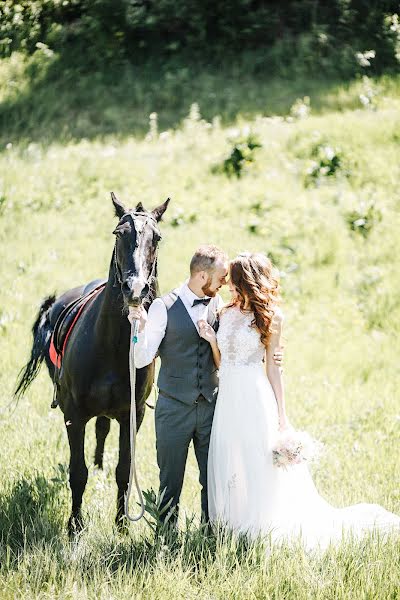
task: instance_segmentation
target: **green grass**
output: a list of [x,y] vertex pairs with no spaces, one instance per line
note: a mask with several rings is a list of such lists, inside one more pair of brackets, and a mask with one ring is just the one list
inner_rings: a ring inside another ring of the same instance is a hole
[[[192,59],[184,63],[179,59],[162,62],[149,57],[147,64],[136,62],[106,67],[101,71],[78,67],[47,50],[38,50],[31,58],[15,52],[9,59],[2,59],[0,66],[0,144],[18,141],[48,143],[113,136],[119,139],[134,135],[141,137],[147,132],[149,116],[152,112],[158,112],[160,130],[176,128],[187,115],[192,104],[198,103],[204,117],[210,121],[218,114],[224,124],[234,123],[239,115],[246,119],[252,119],[258,114],[286,116],[298,97],[310,96],[314,113],[351,110],[361,106],[359,95],[368,92],[370,86],[360,78],[345,82],[338,78],[310,75],[295,62],[289,71],[283,64],[278,76],[271,77],[271,67],[267,59],[256,53],[246,52],[222,65],[217,61],[206,65]],[[381,104],[386,96],[399,96],[400,77],[383,76],[372,82],[372,92],[379,92]]]
[[[286,336],[285,375],[289,416],[296,426],[307,429],[326,444],[327,451],[312,471],[319,490],[331,503],[340,506],[362,501],[376,502],[400,514],[398,447],[400,424],[399,378],[400,278],[398,266],[400,101],[397,79],[372,82],[378,89],[375,110],[364,109],[358,98],[365,83],[284,82],[253,78],[231,82],[232,69],[220,74],[204,71],[192,86],[181,84],[176,107],[153,76],[125,82],[128,90],[144,88],[143,100],[100,96],[103,85],[83,92],[78,113],[89,117],[79,125],[74,121],[68,98],[79,99],[80,85],[66,96],[50,89],[41,120],[38,113],[46,88],[35,98],[19,58],[0,64],[0,81],[9,81],[14,67],[14,97],[9,84],[2,87],[3,147],[0,157],[0,204],[2,263],[0,298],[0,341],[1,345],[0,404],[9,402],[18,370],[26,360],[31,342],[30,326],[43,296],[107,274],[115,225],[109,193],[113,189],[128,206],[140,200],[150,209],[170,195],[172,203],[165,217],[160,255],[160,281],[163,292],[185,279],[189,260],[196,246],[206,241],[222,245],[231,255],[247,249],[269,252],[282,272]],[[321,556],[307,555],[300,549],[279,549],[267,557],[261,547],[222,537],[206,538],[196,524],[199,506],[198,474],[192,451],[189,458],[183,496],[183,511],[196,522],[187,526],[183,517],[181,538],[174,544],[155,542],[145,524],[131,525],[129,537],[119,537],[113,526],[116,492],[117,428],[114,422],[106,447],[104,473],[95,473],[92,466],[84,500],[87,528],[75,543],[69,544],[65,531],[69,510],[67,476],[68,446],[60,411],[50,411],[51,385],[44,368],[12,416],[0,415],[0,598],[190,598],[396,599],[399,595],[399,542],[371,539],[359,546],[350,542]],[[229,156],[235,128],[249,127],[262,142],[254,161],[239,179],[213,174],[212,167]],[[157,488],[153,413],[148,411],[138,441],[138,465],[142,489]],[[340,151],[342,166],[335,178],[321,178],[316,187],[304,185],[314,144],[322,141]],[[373,202],[376,218],[367,234],[351,229],[348,214],[364,212],[363,203]],[[302,120],[285,119],[295,98],[311,95],[311,116]],[[160,111],[159,132],[146,136],[149,111]],[[94,451],[94,424],[89,423],[86,450],[89,465]],[[197,101],[206,119],[199,118],[195,107],[187,118],[191,101]],[[110,122],[100,122],[109,110]]]

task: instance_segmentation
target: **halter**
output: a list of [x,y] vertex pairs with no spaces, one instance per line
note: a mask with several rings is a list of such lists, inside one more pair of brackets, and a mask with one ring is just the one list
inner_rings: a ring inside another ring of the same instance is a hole
[[[152,229],[155,229],[156,222],[153,216],[149,215],[145,215],[141,212],[132,211],[128,213],[132,218],[132,219],[136,234],[136,246],[138,248],[140,236],[144,231],[148,223],[152,224]],[[118,263],[117,258],[117,239],[115,242],[113,255],[114,259],[115,277],[114,287],[116,287],[117,281],[120,286],[124,283]],[[158,246],[158,242],[157,242],[154,259],[146,284],[150,288],[152,281],[156,276],[157,272]],[[134,217],[144,217],[141,228],[138,227],[138,224]]]

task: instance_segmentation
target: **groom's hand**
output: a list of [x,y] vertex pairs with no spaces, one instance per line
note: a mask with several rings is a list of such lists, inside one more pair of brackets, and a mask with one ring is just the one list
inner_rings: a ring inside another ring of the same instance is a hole
[[147,321],[147,313],[145,309],[141,306],[137,307],[134,307],[130,306],[129,309],[128,319],[132,325],[135,320],[139,320],[139,331],[143,331]]
[[277,348],[274,353],[273,358],[275,365],[279,367],[283,367],[283,356],[284,358],[283,350],[283,346],[281,346]]

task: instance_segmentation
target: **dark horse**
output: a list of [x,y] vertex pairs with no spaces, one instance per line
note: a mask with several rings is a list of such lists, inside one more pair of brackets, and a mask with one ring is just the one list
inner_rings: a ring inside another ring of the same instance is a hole
[[[124,510],[124,495],[127,489],[130,464],[129,420],[130,408],[130,390],[129,367],[130,325],[127,316],[130,305],[137,306],[142,302],[146,309],[158,294],[157,271],[157,247],[161,236],[157,225],[168,205],[170,199],[151,212],[146,211],[140,202],[134,210],[127,210],[112,192],[112,199],[119,222],[114,232],[116,238],[107,281],[104,288],[86,304],[69,337],[65,349],[56,389],[56,400],[62,410],[70,447],[69,479],[72,495],[72,510],[68,525],[70,533],[82,529],[81,505],[88,474],[84,453],[85,426],[91,418],[96,417],[96,442],[95,463],[101,468],[103,463],[104,443],[110,429],[110,419],[116,419],[120,424],[119,458],[116,470],[116,478],[118,489],[116,523],[121,526]],[[41,364],[45,360],[52,380],[55,374],[55,368],[49,356],[50,341],[57,319],[64,307],[98,285],[98,280],[87,285],[75,288],[58,297],[50,296],[43,301],[33,327],[33,345],[29,362],[21,372],[15,393],[17,397],[22,395],[36,376]],[[154,362],[146,368],[138,369],[136,380],[136,399],[137,425],[139,429],[144,416],[145,402],[151,391],[154,378]]]

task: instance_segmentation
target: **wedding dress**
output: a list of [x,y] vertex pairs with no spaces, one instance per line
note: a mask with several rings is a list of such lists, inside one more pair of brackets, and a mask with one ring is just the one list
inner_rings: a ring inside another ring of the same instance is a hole
[[272,465],[272,449],[278,434],[278,415],[276,399],[266,374],[263,358],[265,350],[257,330],[251,326],[253,313],[242,313],[238,307],[230,307],[222,314],[217,339],[221,354],[220,379],[219,391],[211,433],[208,463],[208,493],[210,518],[212,522],[226,525],[229,529],[255,537],[268,535],[272,543],[300,539],[307,548],[325,548],[332,542],[339,542],[346,533],[359,537],[372,530],[400,532],[400,518],[375,504],[359,504],[341,509],[333,507],[320,496],[313,482],[309,469],[304,463],[286,469]]

